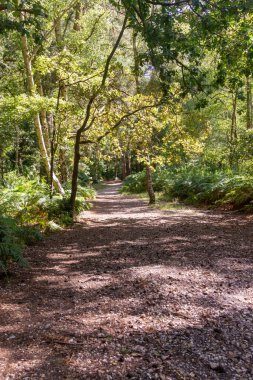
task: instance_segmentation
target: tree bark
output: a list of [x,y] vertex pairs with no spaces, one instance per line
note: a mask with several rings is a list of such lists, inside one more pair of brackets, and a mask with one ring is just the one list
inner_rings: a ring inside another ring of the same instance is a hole
[[66,153],[64,148],[62,147],[60,147],[59,152],[59,166],[60,178],[62,183],[66,183],[68,179],[68,169]]
[[[38,142],[39,148],[43,163],[45,167],[48,178],[49,180],[50,176],[51,167],[47,149],[44,138],[39,113],[34,114],[34,123],[36,131]],[[22,51],[24,62],[27,78],[28,93],[31,96],[35,94],[35,86],[34,79],[32,71],[32,66],[29,52],[28,43],[26,35],[21,35],[21,41]],[[64,190],[60,183],[60,182],[54,172],[53,175],[53,182],[55,187],[58,192],[64,195]],[[21,21],[24,21],[24,18],[21,12]]]
[[[45,110],[42,110],[40,113],[40,119],[42,127],[42,130],[46,147],[48,154],[50,154],[50,144],[49,131],[47,119],[47,115]],[[39,81],[38,79],[37,84],[38,91],[41,97],[44,97],[44,90],[40,79]]]
[[122,165],[122,179],[124,180],[126,178],[127,174],[126,161],[126,156],[124,152],[122,155],[121,161]]
[[133,35],[133,44],[134,62],[134,75],[135,79],[136,91],[137,94],[140,93],[140,83],[139,76],[140,72],[139,67],[138,57],[137,40],[137,34],[134,30]]
[[81,27],[80,29],[80,24],[79,24],[81,16],[81,2],[78,2],[78,3],[75,8],[75,19],[73,29],[76,31],[80,31]]
[[247,129],[252,129],[252,118],[253,114],[252,105],[252,93],[251,80],[250,76],[247,76],[246,78],[246,82],[247,100],[247,116],[246,114],[247,126],[246,124]]
[[80,144],[82,132],[80,129],[77,131],[74,149],[74,158],[72,174],[72,184],[70,202],[70,209],[71,215],[74,219],[75,213],[75,202],[77,193],[78,179],[78,174],[80,158]]
[[232,169],[236,169],[238,166],[238,164],[235,155],[236,157],[235,152],[237,137],[237,93],[235,92],[232,97],[232,115],[231,119],[230,138],[230,166]]
[[15,167],[17,174],[20,174],[20,133],[18,125],[16,128],[16,133],[15,150]]
[[[139,74],[140,76],[138,59],[137,41],[136,34],[134,31],[133,38],[133,43],[134,63],[134,72],[136,88],[136,94],[140,93],[140,85]],[[146,164],[146,187],[149,197],[149,204],[155,204],[156,201],[155,194],[153,187],[152,177],[151,172],[151,168],[149,164]]]
[[94,119],[90,120],[91,118],[91,112],[93,104],[95,100],[99,95],[103,89],[104,89],[109,72],[110,65],[115,53],[118,48],[123,35],[126,28],[127,22],[127,14],[124,19],[122,27],[117,39],[112,49],[110,54],[109,54],[105,63],[103,77],[100,86],[90,98],[87,104],[85,116],[84,120],[82,124],[76,133],[74,152],[74,158],[72,176],[72,182],[70,202],[70,208],[71,216],[74,217],[75,215],[75,203],[77,191],[78,181],[78,174],[80,158],[80,146],[82,134],[87,130],[93,125]]
[[135,168],[137,169],[135,169],[137,173],[141,172],[142,170],[141,163],[137,160],[136,159],[136,163]]
[[230,135],[231,143],[233,143],[237,138],[237,114],[236,116],[237,108],[237,94],[236,92],[233,96],[232,101],[232,105],[233,111],[232,109],[231,127]]
[[60,46],[61,48],[62,38],[61,21],[61,20],[62,19],[58,18],[54,20],[54,27],[56,42],[59,48]]
[[131,173],[131,158],[128,151],[127,151],[125,155],[126,163],[126,176],[129,176]]
[[114,172],[115,170],[115,180],[119,179],[118,178],[118,174],[119,166],[118,158],[116,157],[115,157]]
[[155,204],[156,202],[155,194],[154,192],[152,178],[150,165],[148,164],[146,164],[146,180],[147,190],[149,197],[149,204]]

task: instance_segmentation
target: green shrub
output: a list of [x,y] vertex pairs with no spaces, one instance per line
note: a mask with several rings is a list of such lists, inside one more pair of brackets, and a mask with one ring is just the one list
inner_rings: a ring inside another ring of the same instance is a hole
[[146,189],[146,176],[145,172],[138,172],[140,173],[133,174],[127,177],[126,178],[123,183],[121,190],[122,193],[136,193],[136,194],[144,192]]
[[13,177],[5,183],[5,187],[0,190],[0,214],[15,218],[19,224],[26,225],[30,224],[34,225],[42,223],[42,225],[46,216],[40,206],[41,200],[43,200],[48,192],[48,186],[44,183],[40,183],[37,179],[30,180],[25,177],[18,177],[13,175]]
[[[63,226],[69,225],[73,222],[70,216],[70,190],[67,190],[65,196],[55,195],[50,199],[48,186],[44,183],[40,183],[38,179],[28,179],[25,177],[18,177],[14,174],[12,177],[10,174],[5,183],[5,187],[0,189],[0,220],[0,268],[6,272],[9,262],[16,262],[21,266],[25,266],[26,262],[22,255],[23,250],[25,246],[31,244],[41,238],[40,231],[57,231]],[[95,197],[95,190],[91,188],[86,188],[80,186],[78,190],[76,202],[76,209],[78,213],[91,207],[91,204],[86,201]]]
[[34,228],[24,227],[19,227],[14,219],[0,216],[0,268],[6,273],[8,268],[9,263],[15,262],[22,267],[26,266],[27,262],[24,258],[22,254],[23,250],[25,246],[32,243],[41,238],[41,236],[38,230]]
[[[143,171],[142,172],[136,173],[129,176],[124,180],[121,190],[122,193],[133,193],[137,194],[142,193],[146,191],[146,173],[147,172]],[[171,185],[172,181],[171,173],[166,170],[160,170],[160,171],[152,173],[153,186],[155,191],[163,191]]]
[[[170,169],[157,171],[153,175],[153,183],[155,191],[162,191],[168,200],[178,199],[187,203],[194,204],[202,204],[218,206],[223,206],[228,205],[237,208],[251,208],[253,200],[253,175],[239,175],[229,171],[225,172],[221,171],[213,171],[208,168],[201,168],[188,165],[188,166],[177,169]],[[122,192],[133,193],[140,193],[145,191],[145,172],[141,172],[127,177],[123,184]]]
[[173,182],[173,175],[171,171],[164,169],[157,171],[152,174],[153,184],[154,190],[160,192],[170,188]]
[[[52,221],[62,226],[69,225],[72,221],[69,215],[70,207],[69,199],[70,197],[70,190],[66,190],[65,196],[55,195],[50,199],[48,185],[40,182],[38,179],[29,180],[25,177],[16,177],[15,181],[12,179],[5,183],[5,188],[0,189],[0,214],[10,217],[15,218],[20,225],[38,225],[42,230],[46,230],[49,222]],[[90,208],[90,203],[86,201],[95,197],[95,189],[79,186],[76,202],[76,209],[79,214],[82,211]]]

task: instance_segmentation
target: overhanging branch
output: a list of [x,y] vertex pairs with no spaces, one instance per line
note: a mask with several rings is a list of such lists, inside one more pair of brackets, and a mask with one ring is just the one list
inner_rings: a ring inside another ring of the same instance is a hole
[[98,137],[97,139],[93,140],[85,140],[80,142],[80,144],[85,145],[83,144],[98,143],[104,138],[111,133],[111,132],[119,127],[123,121],[136,114],[144,110],[152,108],[155,108],[163,104],[162,101],[160,102],[155,104],[143,106],[143,107],[136,109],[124,115],[107,131],[103,134]]

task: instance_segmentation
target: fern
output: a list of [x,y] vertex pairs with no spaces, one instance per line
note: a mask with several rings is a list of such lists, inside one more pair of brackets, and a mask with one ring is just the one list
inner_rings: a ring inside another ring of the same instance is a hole
[[[253,175],[238,175],[231,172],[224,172],[220,171],[214,172],[207,168],[195,167],[189,165],[178,169],[167,169],[159,171],[153,174],[154,189],[157,191],[163,191],[167,199],[177,199],[182,200],[188,203],[203,204],[218,206],[228,205],[234,208],[241,208],[252,209],[253,195]],[[123,184],[122,192],[131,193],[137,193],[145,191],[145,173],[141,172],[127,177]]]
[[8,266],[11,262],[16,262],[19,266],[23,267],[27,266],[27,262],[23,256],[23,251],[25,246],[41,238],[41,236],[38,230],[33,228],[27,227],[19,227],[14,219],[1,216],[0,219],[0,268],[5,272],[7,272]]

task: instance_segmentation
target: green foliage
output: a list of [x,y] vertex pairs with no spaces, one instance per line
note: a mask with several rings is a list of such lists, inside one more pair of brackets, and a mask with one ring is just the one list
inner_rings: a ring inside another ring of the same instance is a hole
[[[55,196],[50,199],[49,197],[45,197],[40,205],[42,210],[47,214],[47,220],[53,221],[61,226],[70,225],[73,221],[69,214],[71,210],[70,209],[70,190],[66,190],[65,196],[63,197],[59,196]],[[85,210],[90,209],[91,205],[87,200],[92,200],[95,196],[95,189],[79,186],[76,199],[75,209],[78,214]]]
[[145,172],[141,172],[139,173],[133,174],[127,177],[126,178],[123,183],[123,185],[120,191],[123,193],[134,193],[138,194],[144,192],[146,188],[146,176]]
[[33,243],[41,238],[41,236],[38,229],[29,227],[20,227],[14,219],[0,216],[0,268],[5,272],[7,272],[8,266],[12,261],[23,267],[27,265],[27,261],[23,257],[22,253],[25,246]]
[[[71,224],[72,220],[69,215],[69,203],[70,191],[67,190],[65,196],[55,195],[50,199],[48,185],[36,179],[28,179],[23,176],[17,177],[15,173],[12,173],[6,178],[5,187],[0,190],[0,213],[7,216],[15,218],[20,225],[38,225],[42,230],[46,230],[49,222],[52,221],[62,226]],[[80,212],[89,208],[90,204],[86,200],[95,198],[95,191],[91,188],[80,187],[78,191],[76,203],[77,212]]]
[[[252,101],[253,71],[252,28],[253,22],[251,1],[212,0],[212,2],[192,0],[187,7],[185,2],[151,2],[144,0],[114,0],[77,2],[70,0],[29,0],[25,1],[7,0],[2,2],[0,16],[0,133],[0,167],[1,171],[0,214],[13,219],[6,219],[5,224],[18,223],[7,229],[4,237],[13,241],[14,246],[9,252],[5,245],[6,258],[13,252],[21,252],[23,245],[36,238],[34,230],[28,230],[27,225],[37,226],[43,231],[55,231],[72,223],[69,184],[72,174],[76,132],[84,127],[80,140],[80,158],[76,212],[80,213],[90,207],[88,200],[94,197],[94,191],[88,187],[92,178],[94,182],[104,178],[123,177],[135,167],[137,172],[147,165],[156,170],[152,173],[154,189],[165,194],[168,199],[177,198],[185,202],[238,207],[250,207],[252,199],[253,108]],[[146,173],[142,172],[127,177],[122,188],[123,192],[143,193],[146,187]],[[53,163],[55,173],[65,187],[65,195],[49,194],[49,186],[41,181],[44,176],[49,178],[49,162]],[[128,17],[127,27],[118,48],[114,49],[125,12]],[[35,128],[40,120],[41,128]],[[17,231],[23,231],[20,239]],[[3,260],[2,268],[8,264]]]
[[[25,177],[18,177],[14,172],[6,176],[4,187],[0,188],[0,214],[5,216],[0,216],[0,268],[6,272],[10,263],[15,262],[21,266],[26,266],[27,262],[23,257],[22,253],[25,247],[41,239],[41,235],[40,231],[59,231],[62,226],[71,225],[72,219],[69,214],[69,199],[70,193],[68,190],[65,197],[55,195],[50,199],[48,186],[44,183],[39,182],[38,179],[29,179]],[[96,192],[91,188],[80,187],[78,191],[76,203],[76,209],[78,213],[89,208],[91,204],[85,200],[94,198]]]
[[236,175],[232,172],[228,173],[220,172],[212,173],[206,170],[195,170],[177,174],[175,178],[173,185],[169,193],[172,197],[177,197],[187,202],[201,204],[209,204],[217,206],[229,206],[233,208],[242,208],[247,205],[249,205],[253,199],[253,176]]
[[46,184],[42,183],[35,179],[30,180],[23,176],[17,177],[15,173],[11,172],[6,178],[5,187],[0,190],[0,210],[1,214],[13,217],[22,225],[31,224],[38,224],[43,225],[45,215],[41,206],[48,191]]
[[[228,206],[237,209],[243,208],[248,209],[252,208],[253,196],[253,175],[237,175],[232,172],[211,171],[210,169],[188,166],[179,169],[162,170],[153,174],[154,189],[157,191],[162,191],[168,200],[172,200],[176,199],[191,204],[203,204],[215,206]],[[142,193],[145,189],[145,173],[141,172],[130,176],[126,178],[121,191],[127,193]]]

